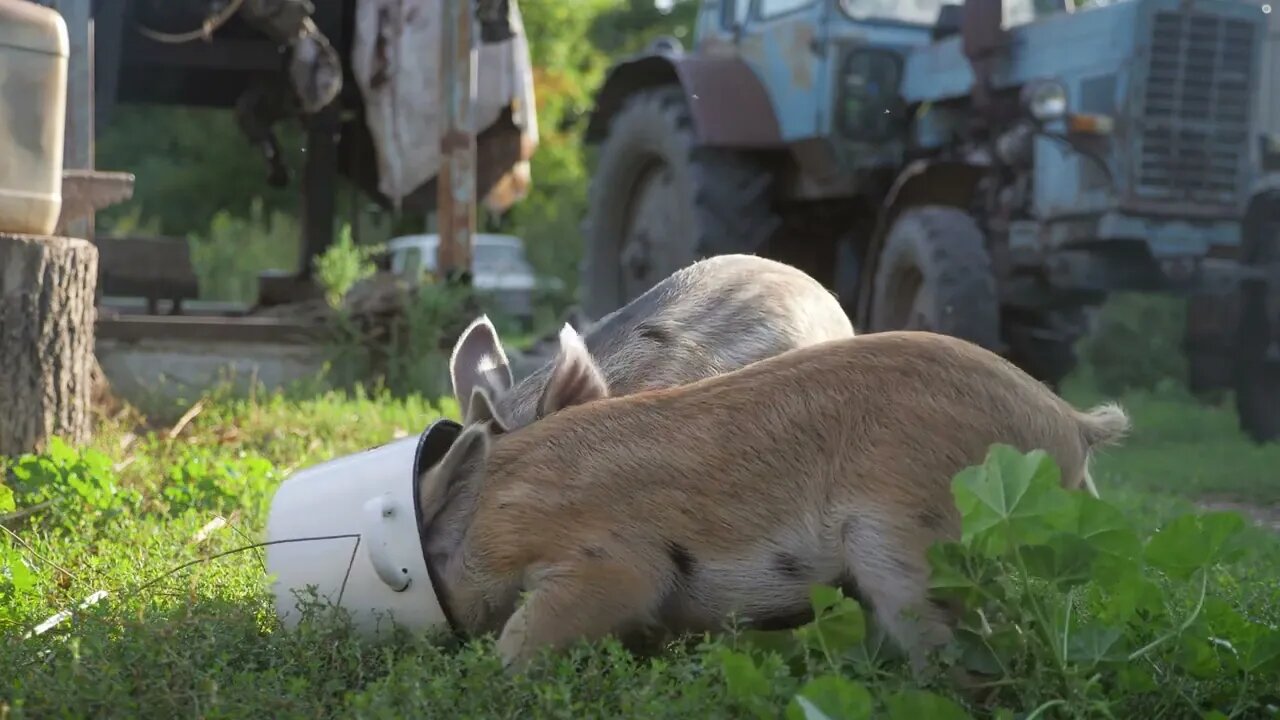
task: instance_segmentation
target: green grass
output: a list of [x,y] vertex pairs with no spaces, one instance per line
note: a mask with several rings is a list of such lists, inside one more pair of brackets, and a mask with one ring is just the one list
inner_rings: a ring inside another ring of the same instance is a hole
[[[487,638],[449,649],[406,636],[379,648],[360,645],[339,622],[318,619],[291,633],[277,629],[258,552],[247,552],[197,565],[143,591],[134,589],[177,564],[258,540],[272,492],[282,479],[298,468],[420,430],[441,412],[456,416],[456,408],[420,400],[331,394],[312,399],[208,400],[202,411],[171,440],[168,427],[149,428],[133,415],[104,424],[90,450],[61,449],[8,466],[19,509],[49,500],[49,512],[9,524],[22,543],[0,531],[0,564],[9,563],[8,577],[0,576],[0,718],[101,717],[469,717],[780,717],[804,717],[792,697],[804,682],[834,671],[819,664],[789,670],[781,658],[743,662],[721,642],[681,646],[653,661],[635,660],[610,642],[538,665],[528,677],[504,677]],[[1228,494],[1260,503],[1280,502],[1280,448],[1255,448],[1240,437],[1228,408],[1200,408],[1172,392],[1124,397],[1138,428],[1129,442],[1100,456],[1095,473],[1101,488],[1144,536],[1193,507],[1204,494]],[[1170,579],[1164,590],[1171,617],[1191,612],[1197,576],[1252,622],[1274,625],[1280,618],[1275,568],[1280,567],[1280,544],[1268,533],[1245,529],[1237,554],[1184,580]],[[1190,635],[1177,651],[1196,660],[1177,665],[1209,676],[1169,704],[1162,717],[1197,717],[1190,705],[1231,707],[1214,678],[1213,652]],[[1085,679],[1056,672],[1048,661],[1022,668],[1028,687],[1009,691],[1001,705],[1023,711],[1018,698],[1093,697]],[[911,686],[900,666],[839,665],[882,699]],[[101,589],[110,594],[101,602],[39,637],[22,639],[29,628]],[[1108,686],[1118,718],[1126,716],[1123,697],[1144,698],[1139,689]],[[194,543],[195,534],[215,516],[232,517],[232,525]],[[1103,706],[1081,701],[1076,717],[1103,717]],[[831,688],[851,709],[861,702],[847,686]],[[1099,398],[1086,390],[1072,387],[1068,396],[1081,405]],[[1040,717],[1065,717],[1051,704]],[[57,492],[33,491],[42,479]]]
[[[1097,464],[1099,480],[1111,489],[1127,488],[1191,498],[1222,495],[1261,505],[1280,505],[1280,444],[1256,445],[1240,434],[1232,403],[1226,399],[1219,405],[1204,405],[1193,400],[1181,388],[1163,387],[1156,392],[1131,392],[1124,397],[1124,405],[1134,419],[1134,430],[1121,449],[1104,451]],[[1098,392],[1078,386],[1067,388],[1066,396],[1080,407],[1103,399]]]

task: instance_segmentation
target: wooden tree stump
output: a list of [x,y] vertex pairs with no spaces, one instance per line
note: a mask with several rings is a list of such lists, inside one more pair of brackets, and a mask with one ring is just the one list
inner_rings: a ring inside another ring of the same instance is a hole
[[42,449],[50,436],[57,435],[77,444],[88,441],[91,431],[90,403],[94,354],[95,291],[98,268],[98,251],[88,240],[62,237],[0,234],[0,455],[13,456]]

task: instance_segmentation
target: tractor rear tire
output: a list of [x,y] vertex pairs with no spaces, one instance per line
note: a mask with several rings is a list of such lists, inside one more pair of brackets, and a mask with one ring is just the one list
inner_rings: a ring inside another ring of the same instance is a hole
[[[1241,429],[1254,443],[1269,443],[1280,439],[1280,288],[1269,287],[1265,282],[1249,281],[1241,284],[1239,314],[1235,347],[1234,389],[1237,415]],[[1280,195],[1268,195],[1256,199],[1246,212],[1242,229],[1244,236],[1242,261],[1252,266],[1264,266],[1280,260]]]
[[623,306],[676,271],[700,259],[728,253],[755,253],[763,248],[782,223],[772,207],[773,172],[760,161],[743,152],[699,146],[684,90],[677,84],[636,91],[612,119],[591,182],[584,232],[585,248],[582,269],[582,310],[595,320]]
[[1245,290],[1236,349],[1236,362],[1234,382],[1236,410],[1241,429],[1255,443],[1269,443],[1280,439],[1280,359],[1275,350],[1280,343],[1280,329],[1276,326],[1280,317],[1267,312],[1269,305],[1273,308],[1277,305],[1273,297],[1269,303],[1264,288],[1252,292]]
[[906,330],[924,330],[959,337],[996,352],[1002,350],[999,300],[990,257],[982,230],[968,213],[950,206],[921,206],[905,210],[894,222],[880,255],[875,274],[870,319],[871,331]]

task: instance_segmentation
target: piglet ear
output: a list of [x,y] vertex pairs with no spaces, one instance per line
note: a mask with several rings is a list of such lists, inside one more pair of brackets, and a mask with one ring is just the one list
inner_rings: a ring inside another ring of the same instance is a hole
[[560,350],[554,362],[549,379],[539,402],[539,416],[545,416],[565,408],[608,397],[609,391],[603,374],[590,354],[582,339],[567,322],[560,333]]
[[504,392],[512,386],[512,373],[497,332],[487,315],[481,315],[464,330],[457,341],[450,358],[450,374],[456,400],[464,410],[473,397],[476,388],[485,387],[495,394]]
[[501,413],[489,389],[483,386],[478,386],[473,390],[470,404],[465,408],[464,421],[467,425],[482,422],[489,422],[491,432],[496,435],[506,433],[510,427],[506,419]]

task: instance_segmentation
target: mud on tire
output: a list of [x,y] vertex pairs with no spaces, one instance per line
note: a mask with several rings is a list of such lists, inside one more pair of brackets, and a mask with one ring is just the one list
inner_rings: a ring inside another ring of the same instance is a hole
[[[666,85],[635,92],[611,122],[591,182],[584,232],[585,248],[582,270],[582,303],[586,315],[597,319],[623,305],[678,269],[704,257],[735,252],[756,253],[777,230],[781,222],[772,209],[773,172],[760,161],[744,153],[699,146],[683,88],[678,85]],[[647,247],[646,262],[638,262],[628,248]],[[656,181],[660,186],[656,192],[649,185]]]
[[984,234],[970,215],[962,210],[946,206],[920,206],[905,210],[894,222],[881,252],[873,282],[870,322],[872,331],[907,329],[927,330],[959,337],[994,351],[1001,350],[999,299]]

